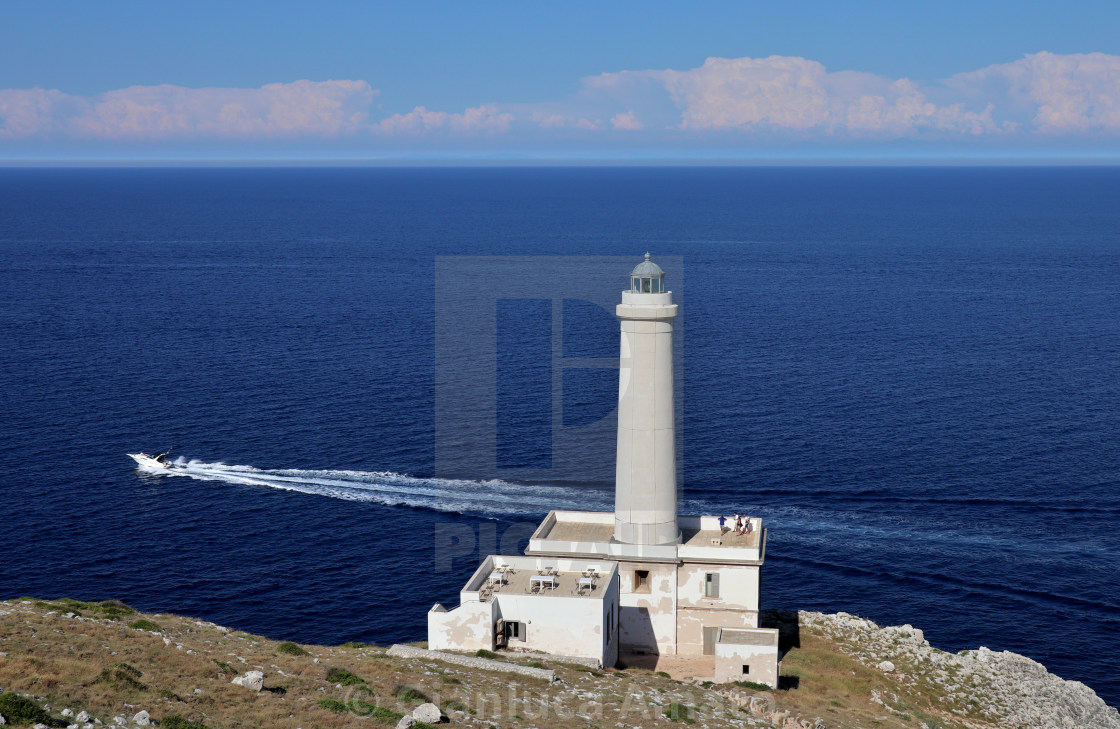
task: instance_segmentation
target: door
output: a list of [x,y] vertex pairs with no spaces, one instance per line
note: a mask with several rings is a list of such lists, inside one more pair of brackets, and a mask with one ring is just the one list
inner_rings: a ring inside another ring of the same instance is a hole
[[714,655],[715,651],[715,644],[718,640],[721,628],[717,627],[703,627],[703,655]]

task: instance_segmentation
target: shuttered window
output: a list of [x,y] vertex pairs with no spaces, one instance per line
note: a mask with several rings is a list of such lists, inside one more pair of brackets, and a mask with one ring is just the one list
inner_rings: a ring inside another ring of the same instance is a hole
[[711,598],[719,598],[719,573],[705,573],[704,592],[704,596]]

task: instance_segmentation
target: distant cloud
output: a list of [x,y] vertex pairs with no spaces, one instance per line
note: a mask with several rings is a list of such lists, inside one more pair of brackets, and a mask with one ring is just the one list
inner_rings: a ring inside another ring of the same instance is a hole
[[537,125],[542,129],[557,129],[572,128],[586,130],[597,130],[602,128],[602,123],[599,119],[594,120],[562,113],[553,113],[546,111],[537,110],[529,113],[529,120]]
[[1007,99],[1012,103],[1027,106],[1033,110],[1034,129],[1043,134],[1052,135],[1086,132],[1120,132],[1120,57],[1099,53],[1061,55],[1041,51],[1011,63],[994,65],[973,72],[958,74],[945,82],[952,88],[973,94]]
[[727,130],[837,134],[860,136],[899,137],[929,132],[973,135],[1004,130],[991,119],[991,106],[969,111],[960,103],[941,105],[931,102],[917,84],[907,79],[892,80],[870,74],[854,72],[828,72],[821,63],[798,57],[773,56],[766,58],[709,59],[700,67],[684,71],[668,70],[605,74],[584,80],[595,89],[618,89],[651,79],[660,82],[682,114],[677,127],[689,131]]
[[479,104],[456,112],[416,105],[411,111],[377,113],[378,91],[362,80],[297,81],[250,88],[189,88],[175,85],[133,86],[90,96],[71,95],[55,89],[0,89],[0,143],[6,151],[16,149],[27,140],[106,141],[131,144],[187,140],[343,140],[361,150],[372,147],[495,148],[495,143],[521,149],[579,147],[594,149],[636,143],[645,147],[717,144],[722,147],[784,141],[841,145],[860,142],[997,139],[1052,144],[1093,139],[1120,139],[1120,57],[1101,53],[1061,55],[1043,52],[939,80],[922,81],[847,70],[831,71],[815,60],[791,56],[709,58],[696,68],[616,71],[583,78],[577,92],[567,98],[520,104]]
[[54,124],[55,107],[66,101],[66,95],[56,90],[46,90],[36,89],[16,89],[0,90],[0,139],[10,139],[28,137],[44,133],[50,130]]
[[611,123],[614,129],[619,130],[637,131],[641,130],[645,127],[638,119],[632,110],[624,113],[620,113],[616,115],[611,119]]
[[514,119],[512,114],[500,111],[499,107],[492,105],[484,105],[467,109],[462,113],[450,113],[439,111],[431,111],[420,105],[407,114],[396,114],[377,123],[373,128],[378,132],[392,134],[396,133],[419,134],[436,130],[449,130],[453,132],[500,132],[508,130]]

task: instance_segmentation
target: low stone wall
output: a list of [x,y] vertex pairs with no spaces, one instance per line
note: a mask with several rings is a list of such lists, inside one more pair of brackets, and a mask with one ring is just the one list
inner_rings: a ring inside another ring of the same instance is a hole
[[560,663],[577,665],[597,670],[603,668],[602,662],[594,658],[586,657],[558,655],[526,651],[510,650],[508,647],[502,652],[508,656],[517,658]]
[[435,660],[473,668],[518,674],[533,678],[546,680],[551,683],[556,681],[556,674],[554,670],[537,668],[494,660],[429,650],[398,644],[394,644],[386,653],[391,656],[403,658],[416,658],[428,660]]

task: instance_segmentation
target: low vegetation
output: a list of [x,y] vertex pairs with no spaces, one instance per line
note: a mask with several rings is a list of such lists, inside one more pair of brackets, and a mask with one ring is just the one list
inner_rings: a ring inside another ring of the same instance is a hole
[[277,647],[277,651],[288,655],[301,656],[309,655],[307,651],[297,644],[289,641],[281,642]]
[[[787,719],[831,729],[858,727],[892,729],[995,729],[999,724],[978,714],[963,721],[943,709],[952,698],[932,684],[904,684],[898,672],[881,672],[843,651],[844,646],[810,626],[802,625],[797,644],[784,658],[779,690],[746,681],[719,685],[689,681],[690,676],[638,668],[592,670],[533,656],[530,663],[556,670],[561,682],[549,685],[535,679],[430,660],[393,657],[383,648],[358,643],[339,646],[300,645],[232,631],[204,621],[173,615],[142,615],[119,602],[90,603],[64,599],[45,601],[27,599],[0,603],[0,712],[11,726],[59,725],[62,710],[86,711],[105,727],[145,709],[161,729],[328,729],[392,727],[421,702],[439,705],[455,727],[516,729],[585,729],[624,726],[693,726],[717,729],[784,725]],[[258,693],[230,682],[253,669],[265,673],[264,689]],[[160,627],[159,632],[129,627],[146,621]],[[985,701],[982,693],[962,700]]]

